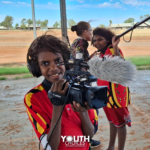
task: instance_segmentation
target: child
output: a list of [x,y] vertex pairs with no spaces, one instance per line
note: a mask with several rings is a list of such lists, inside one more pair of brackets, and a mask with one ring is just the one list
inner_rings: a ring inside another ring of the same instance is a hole
[[76,53],[81,53],[83,54],[83,58],[86,62],[87,61],[92,57],[97,54],[96,53],[95,51],[90,57],[88,50],[87,50],[89,43],[88,45],[88,41],[92,41],[92,29],[89,23],[87,22],[82,21],[78,23],[78,24],[71,27],[71,31],[73,31],[74,32],[75,30],[78,37],[79,38],[75,39],[71,46],[74,51],[73,55],[75,58]]
[[[50,139],[49,144],[47,142],[58,119],[60,115],[63,105],[58,106],[52,103],[50,99],[48,98],[47,94],[49,90],[53,92],[57,93],[61,95],[65,95],[68,87],[68,82],[62,91],[62,87],[65,81],[63,78],[66,69],[64,63],[68,62],[70,52],[67,45],[62,41],[54,36],[50,35],[44,35],[35,39],[28,50],[27,56],[27,60],[30,70],[34,76],[38,77],[42,75],[44,78],[43,82],[30,90],[25,96],[24,101],[30,121],[36,133],[44,148],[46,147],[46,144],[48,144],[47,150],[51,149],[54,150],[66,150],[64,149],[74,150],[74,146],[68,148],[66,144],[60,136],[75,136],[75,139],[77,139],[77,136],[88,136],[92,137],[94,134],[95,115],[93,110],[87,107],[85,108],[81,107],[79,103],[73,102],[73,105],[69,104],[65,105],[62,115]],[[89,143],[86,141],[84,145],[76,147],[76,149],[81,150],[89,150]]]
[[[89,23],[84,21],[80,21],[77,25],[72,26],[71,29],[74,33],[75,30],[78,37],[79,38],[75,39],[71,46],[73,50],[74,49],[75,50],[73,55],[75,56],[73,57],[77,57],[75,55],[78,53],[82,53],[83,55],[83,59],[84,61],[88,61],[91,58],[96,55],[96,52],[92,53],[94,54],[89,55],[89,53],[87,49],[89,44],[88,45],[88,41],[92,41],[92,29]],[[91,148],[97,147],[101,144],[100,141],[98,141],[91,139]],[[95,127],[95,129],[94,133],[96,133],[98,129],[98,123]],[[98,120],[98,110],[95,110],[95,114],[97,114],[97,122]]]
[[[124,148],[126,137],[126,123],[130,128],[131,124],[131,121],[129,112],[127,107],[130,102],[130,97],[129,88],[127,87],[122,86],[122,85],[109,82],[98,79],[97,84],[100,86],[108,86],[108,98],[109,102],[108,102],[106,107],[103,108],[107,117],[107,118],[110,123],[110,138],[109,145],[107,150],[115,150],[115,143],[116,135],[118,132],[118,150],[123,150]],[[101,53],[100,52],[100,57],[104,57],[105,55],[114,56],[119,56],[123,57],[123,54],[121,50],[117,48],[118,42],[119,44],[120,39],[116,40],[115,41],[116,36],[108,29],[102,28],[95,28],[93,32],[93,38],[92,43]]]

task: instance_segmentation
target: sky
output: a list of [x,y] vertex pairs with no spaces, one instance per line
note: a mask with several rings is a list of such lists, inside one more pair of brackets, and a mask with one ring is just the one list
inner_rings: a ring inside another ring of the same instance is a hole
[[[66,4],[67,20],[72,19],[77,23],[80,21],[88,21],[92,20],[90,23],[92,27],[96,27],[100,25],[100,24],[104,24],[106,26],[110,25],[109,24],[109,20],[112,20],[112,24],[125,23],[123,22],[129,18],[134,18],[136,22],[140,21],[140,16],[143,15],[150,14],[150,0],[66,0]],[[14,20],[13,23],[13,27],[17,22],[20,26],[20,23],[23,18],[28,19],[32,19],[32,17],[31,0],[0,0],[0,22],[2,22],[7,15],[12,16]],[[34,0],[35,10],[35,16],[36,20],[40,20],[43,21],[46,19],[49,21],[48,26],[53,26],[53,25],[56,21],[60,21],[60,0]]]

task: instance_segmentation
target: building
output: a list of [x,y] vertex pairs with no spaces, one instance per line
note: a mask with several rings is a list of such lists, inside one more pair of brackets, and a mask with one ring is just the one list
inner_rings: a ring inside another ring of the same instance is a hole
[[[128,29],[132,27],[133,25],[137,23],[138,22],[133,22],[135,23],[123,23],[115,24],[111,24],[111,26],[108,26],[108,28],[117,30],[122,29]],[[149,28],[150,30],[150,22],[146,22],[137,27],[137,29],[148,29]],[[146,23],[146,24],[145,25],[145,23]]]
[[3,26],[0,26],[0,30],[7,30],[9,29]]
[[[60,27],[56,28],[52,27],[41,27],[36,25],[36,30],[46,31],[50,29],[62,29]],[[32,30],[33,30],[33,25],[29,25],[29,27],[27,24],[25,29]],[[22,29],[19,25],[16,29],[21,30]]]
[[[24,29],[33,30],[33,25],[32,24],[30,25],[26,24],[25,26],[27,27]],[[36,24],[36,30],[40,30],[40,26],[37,26]],[[19,25],[16,29],[20,30],[21,29],[22,29]]]

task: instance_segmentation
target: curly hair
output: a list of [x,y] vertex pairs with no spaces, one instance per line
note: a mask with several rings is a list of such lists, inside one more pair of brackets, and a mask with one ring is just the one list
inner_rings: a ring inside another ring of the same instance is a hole
[[[115,34],[110,30],[106,28],[102,28],[98,27],[94,29],[93,32],[93,36],[98,35],[103,37],[108,41],[110,42],[107,44],[112,44],[112,39]],[[93,41],[92,39],[92,43],[93,45]]]
[[55,54],[59,53],[62,54],[63,59],[65,63],[69,60],[70,56],[70,50],[67,44],[58,38],[52,35],[45,35],[47,34],[40,36],[34,40],[28,50],[27,57],[27,59],[31,59],[30,60],[36,67],[35,69],[39,71],[40,71],[39,68],[40,70],[38,63],[38,54],[41,52],[46,51],[51,52]]

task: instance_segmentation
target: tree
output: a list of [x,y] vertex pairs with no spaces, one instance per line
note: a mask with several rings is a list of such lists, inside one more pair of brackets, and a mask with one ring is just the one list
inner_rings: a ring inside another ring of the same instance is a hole
[[141,22],[143,20],[143,16],[141,14],[140,18]]
[[15,26],[15,28],[16,30],[19,25],[18,22]]
[[24,17],[21,21],[21,25],[19,26],[23,29],[26,29],[26,19]]
[[61,19],[59,22],[59,26],[61,29]]
[[101,23],[99,27],[104,28],[106,26],[102,24]]
[[48,20],[44,20],[46,21],[41,21],[41,27],[47,27],[48,23]]
[[31,25],[33,24],[33,20],[29,19],[25,22],[28,24],[28,30],[30,26]]
[[41,22],[40,19],[36,21],[37,26],[41,26]]
[[69,28],[71,28],[71,26],[76,25],[76,23],[73,19],[69,19],[68,21],[67,19]]
[[[150,16],[148,13],[146,16],[145,14],[143,18],[145,19]],[[150,20],[149,21],[150,23]]]
[[109,20],[109,24],[110,22],[109,26],[111,26],[112,22],[112,20]]
[[144,19],[145,19],[150,16],[149,14],[145,15],[144,14]]
[[[144,19],[145,19],[150,16],[149,14],[145,15],[144,14]],[[150,20],[149,21],[150,23]]]
[[125,23],[134,23],[135,19],[133,18],[128,18],[128,19],[123,22]]
[[60,27],[60,24],[56,21],[54,25],[53,26],[54,28],[58,28],[59,25]]
[[1,25],[9,29],[12,27],[13,21],[13,17],[9,16],[6,16],[3,22],[1,22]]

